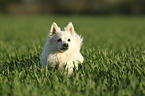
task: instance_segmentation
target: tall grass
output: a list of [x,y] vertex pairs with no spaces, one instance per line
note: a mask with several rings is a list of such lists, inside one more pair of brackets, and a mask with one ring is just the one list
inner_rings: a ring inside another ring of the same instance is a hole
[[[0,95],[3,96],[30,96],[34,95],[41,96],[52,96],[57,95],[70,96],[68,95],[77,96],[91,95],[104,96],[110,96],[114,95],[121,96],[141,96],[145,95],[145,35],[145,17],[110,17],[76,16],[32,16],[28,17],[10,16],[1,16],[0,19]],[[41,54],[42,53],[51,24],[54,21],[62,28],[66,26],[69,21],[72,21],[75,27],[75,30],[84,37],[84,40],[81,51],[85,59],[83,64],[79,66],[79,70],[75,70],[71,77],[67,75],[65,70],[62,74],[58,69],[49,70],[45,67],[41,67],[39,66]]]

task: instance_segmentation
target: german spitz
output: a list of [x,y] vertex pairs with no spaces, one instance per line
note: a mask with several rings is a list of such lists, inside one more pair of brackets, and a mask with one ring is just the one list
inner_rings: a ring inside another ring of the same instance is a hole
[[54,21],[52,25],[48,36],[47,41],[46,43],[41,57],[40,64],[44,66],[47,65],[48,65],[48,69],[49,67],[54,68],[57,64],[58,68],[58,69],[63,70],[63,69],[65,65],[65,69],[68,70],[68,74],[72,74],[73,72],[73,70],[75,67],[77,71],[78,69],[78,63],[83,63],[83,57],[80,52],[80,49],[82,44],[83,38],[80,36],[75,32],[73,24],[70,21],[69,24],[64,28],[63,32]]

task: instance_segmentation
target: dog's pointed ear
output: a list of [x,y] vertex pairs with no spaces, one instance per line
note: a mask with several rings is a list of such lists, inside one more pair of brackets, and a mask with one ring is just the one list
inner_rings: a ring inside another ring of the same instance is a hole
[[51,26],[50,33],[49,31],[49,36],[54,36],[52,35],[56,34],[56,32],[60,31],[60,29],[56,23],[54,21]]
[[66,31],[70,32],[73,37],[75,33],[74,27],[72,23],[73,22],[68,22],[70,23],[66,26],[68,27],[65,27],[65,31]]

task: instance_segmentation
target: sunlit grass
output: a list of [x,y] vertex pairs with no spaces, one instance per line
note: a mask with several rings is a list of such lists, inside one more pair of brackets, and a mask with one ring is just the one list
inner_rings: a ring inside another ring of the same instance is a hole
[[[0,19],[0,95],[20,96],[22,95],[29,96],[36,95],[40,96],[45,95],[49,96],[58,95],[63,95],[67,96],[72,95],[82,96],[87,95],[110,96],[114,95],[121,96],[125,95],[129,96],[141,96],[145,95],[145,30],[145,17],[106,17],[84,16],[30,16],[32,17],[1,16]],[[41,67],[39,66],[41,54],[42,53],[51,24],[54,20],[62,29],[71,21],[74,25],[77,33],[84,37],[84,40],[81,51],[85,59],[83,64],[79,66],[79,70],[74,72],[71,77],[66,75],[67,72],[61,73],[57,69],[49,70],[45,67]]]

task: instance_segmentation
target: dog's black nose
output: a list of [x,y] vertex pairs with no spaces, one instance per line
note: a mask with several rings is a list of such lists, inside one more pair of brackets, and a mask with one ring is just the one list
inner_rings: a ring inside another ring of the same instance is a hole
[[65,50],[64,51],[68,49],[69,46],[68,43],[64,43],[62,46],[61,50]]
[[64,43],[63,46],[64,48],[68,48],[68,43]]
[[69,46],[68,43],[65,43],[61,45],[63,46],[59,49],[64,51],[67,50]]

